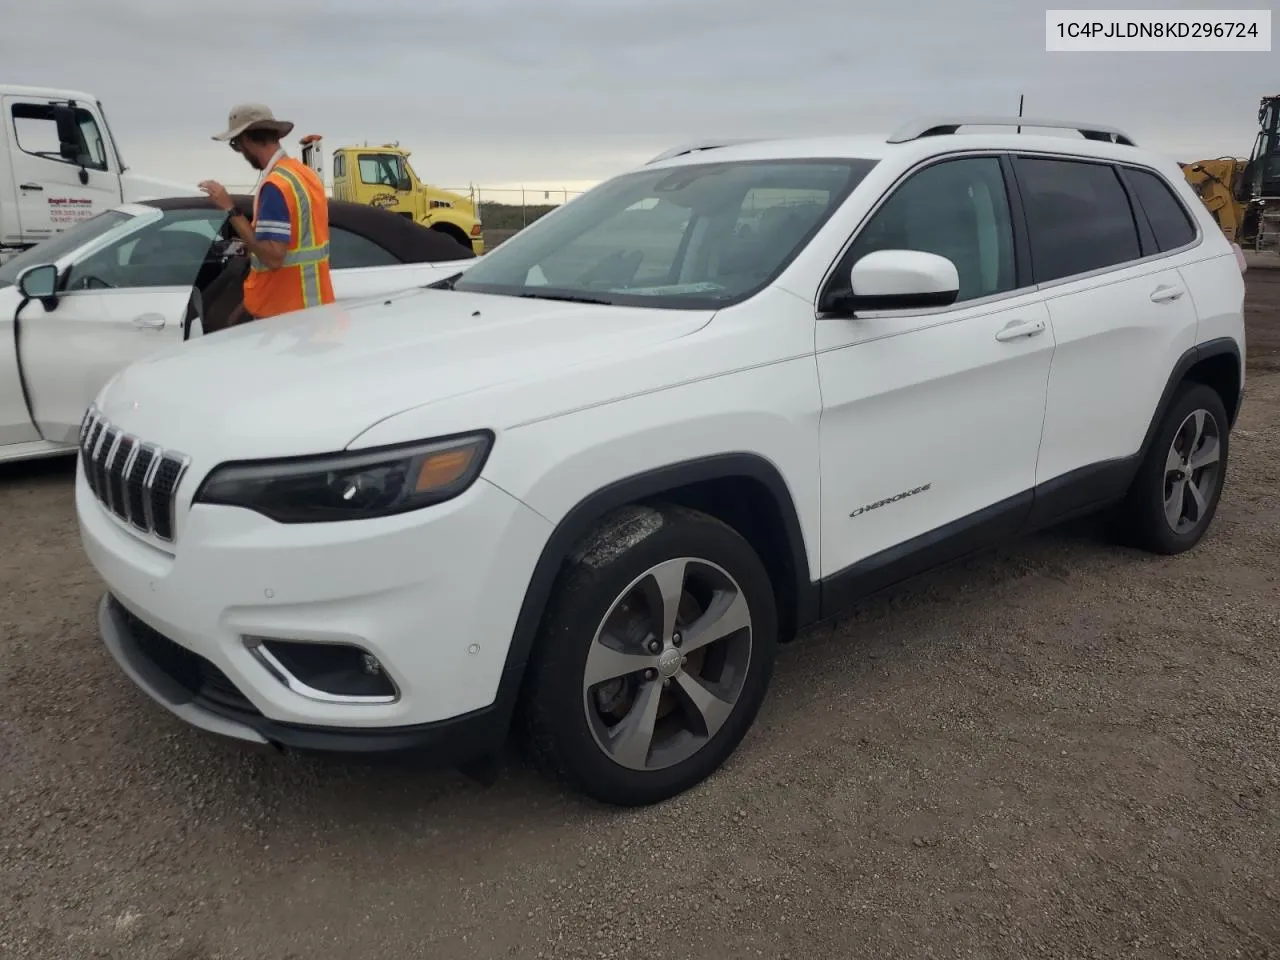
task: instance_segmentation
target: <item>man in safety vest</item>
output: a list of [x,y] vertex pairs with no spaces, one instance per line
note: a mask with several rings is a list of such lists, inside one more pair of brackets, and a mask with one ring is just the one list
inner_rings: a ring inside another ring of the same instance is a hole
[[228,129],[212,138],[227,143],[261,173],[256,190],[252,224],[235,210],[234,201],[220,182],[208,180],[199,185],[218,207],[233,214],[229,220],[250,254],[250,271],[244,283],[243,317],[233,318],[232,323],[264,318],[335,301],[330,277],[328,201],[321,179],[306,165],[286,154],[280,142],[295,126],[291,122],[277,120],[269,108],[261,104],[242,104],[230,110]]

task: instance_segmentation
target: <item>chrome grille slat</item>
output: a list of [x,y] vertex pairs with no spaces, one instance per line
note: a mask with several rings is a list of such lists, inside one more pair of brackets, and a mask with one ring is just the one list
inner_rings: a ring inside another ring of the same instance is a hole
[[175,506],[176,494],[189,464],[189,458],[175,451],[168,451],[113,426],[94,408],[90,408],[81,425],[79,447],[86,483],[96,499],[110,512],[136,530],[167,542],[173,542],[176,522]]

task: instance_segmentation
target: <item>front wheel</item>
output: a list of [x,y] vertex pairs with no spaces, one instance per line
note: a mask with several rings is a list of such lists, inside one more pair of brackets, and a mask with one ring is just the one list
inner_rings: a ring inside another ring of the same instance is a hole
[[777,614],[772,584],[760,560],[738,532],[707,515],[677,507],[629,507],[603,522],[575,556],[557,588],[531,669],[526,711],[534,752],[539,764],[594,800],[626,806],[654,804],[690,788],[715,772],[740,743],[756,717],[771,678],[777,639]]

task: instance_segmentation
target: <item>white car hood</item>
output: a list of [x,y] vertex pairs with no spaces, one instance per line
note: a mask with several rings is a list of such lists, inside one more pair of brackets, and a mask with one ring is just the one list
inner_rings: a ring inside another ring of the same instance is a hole
[[[521,380],[554,378],[567,368],[611,356],[626,355],[696,331],[710,320],[712,312],[612,307],[429,290],[414,290],[250,323],[176,346],[126,367],[100,394],[99,407],[108,419],[146,441],[177,449],[200,461],[297,455],[341,449],[376,422],[410,409]],[[503,428],[501,423],[476,423],[477,427]],[[513,423],[525,412],[511,410]]]

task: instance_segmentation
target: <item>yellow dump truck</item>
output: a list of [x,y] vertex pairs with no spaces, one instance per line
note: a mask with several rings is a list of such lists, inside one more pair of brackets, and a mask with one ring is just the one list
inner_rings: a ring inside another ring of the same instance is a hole
[[411,152],[393,144],[374,146],[348,146],[334,149],[330,178],[325,177],[320,135],[312,134],[301,139],[302,159],[324,180],[329,179],[331,196],[335,199],[380,207],[409,218],[423,225],[450,235],[460,243],[471,247],[477,256],[484,253],[483,231],[479,211],[474,203],[467,197],[423,183],[407,160]]

